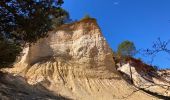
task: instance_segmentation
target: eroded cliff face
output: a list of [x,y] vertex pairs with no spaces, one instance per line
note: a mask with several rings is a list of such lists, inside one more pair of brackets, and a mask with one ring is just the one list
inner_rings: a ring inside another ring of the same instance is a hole
[[[119,68],[117,69],[126,75],[124,76],[128,79],[127,80],[131,81],[129,80],[131,80],[130,77],[132,75],[133,82],[136,87],[141,88],[148,91],[155,93],[159,95],[165,96],[166,98],[166,96],[169,97],[170,95],[170,89],[169,91],[170,84],[168,80],[167,80],[163,77],[158,75],[157,72],[149,72],[147,73],[141,70],[140,72],[136,70],[138,66],[133,66],[128,63],[126,64],[125,64]],[[131,66],[131,70],[130,72],[130,68]]]
[[127,81],[132,82],[133,80],[133,84],[137,87],[144,90],[149,92],[155,95],[156,97],[156,95],[162,99],[169,100],[170,98],[170,91],[169,89],[170,85],[169,74],[169,70],[156,70],[150,65],[148,65],[144,63],[140,60],[133,58],[129,58],[130,60],[126,62],[120,64],[120,63],[115,64],[118,65],[118,69],[117,70],[121,72],[124,77]]
[[48,90],[52,91],[57,94],[73,99],[80,100],[102,100],[125,99],[129,99],[134,100],[138,98],[145,100],[152,100],[154,97],[145,93],[141,91],[136,91],[136,89],[125,81],[119,74],[115,68],[115,65],[112,56],[112,52],[101,33],[100,29],[94,19],[87,19],[71,24],[64,25],[55,30],[50,32],[48,37],[40,40],[36,43],[31,45],[30,47],[26,47],[23,52],[23,55],[20,60],[16,63],[14,68],[10,69],[6,69],[7,72],[24,77],[30,85],[40,84],[47,88]]
[[66,98],[59,95],[52,93],[54,92],[49,91],[40,84],[33,85],[29,85],[23,77],[10,75],[9,73],[4,73],[2,74],[1,72],[0,76],[1,74],[0,83],[0,100],[71,100],[68,98]]

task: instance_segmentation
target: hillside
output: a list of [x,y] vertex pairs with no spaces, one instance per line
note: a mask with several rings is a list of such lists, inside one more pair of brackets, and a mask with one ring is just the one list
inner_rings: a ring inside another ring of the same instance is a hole
[[[140,60],[138,60],[134,58],[130,58],[129,60],[124,63],[120,66],[120,63],[117,63],[118,67],[117,70],[121,72],[125,79],[129,82],[133,81],[133,84],[138,88],[146,91],[151,92],[159,97],[160,96],[162,98],[166,98],[170,99],[170,93],[169,86],[170,88],[169,71],[167,70],[157,70],[153,67],[144,63]],[[131,79],[130,77],[132,77],[132,81]]]
[[40,84],[34,85],[29,85],[23,77],[17,76],[13,76],[9,74],[5,73],[6,74],[1,74],[0,83],[0,99],[3,100],[50,100],[48,99],[57,100],[70,100],[67,98],[63,97],[59,95],[54,94],[53,92],[49,91],[41,85]]
[[140,98],[140,100],[149,100],[158,99],[158,98],[143,91],[138,89],[133,85],[127,82],[116,68],[116,65],[113,59],[112,54],[112,50],[111,50],[102,34],[100,29],[95,19],[86,19],[70,24],[63,25],[55,30],[50,32],[47,38],[41,39],[36,43],[25,47],[20,58],[15,62],[14,68],[3,69],[3,71],[13,75],[12,77],[21,77],[27,82],[23,84],[37,87],[42,86],[47,90],[51,92],[55,95],[59,95],[70,99],[79,100],[118,100],[122,99],[129,100],[136,100]]

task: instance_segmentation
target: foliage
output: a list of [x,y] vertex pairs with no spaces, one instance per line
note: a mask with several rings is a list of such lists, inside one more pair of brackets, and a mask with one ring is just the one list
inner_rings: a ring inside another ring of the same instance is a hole
[[64,23],[65,21],[69,16],[67,12],[63,9],[61,7],[62,3],[63,5],[63,0],[0,0],[0,66],[6,66],[11,65],[13,61],[14,62],[22,47],[20,46],[26,43],[31,43],[35,42],[40,38],[46,37],[48,31]]
[[9,66],[14,62],[16,58],[19,54],[21,51],[21,47],[17,44],[13,43],[9,41],[4,40],[0,40],[0,65],[1,69],[3,67]]
[[[36,42],[36,40],[42,37],[45,37],[47,32],[51,29],[53,24],[59,25],[62,24],[65,18],[68,17],[68,13],[61,8],[61,6],[63,2],[62,0],[20,0],[1,0],[0,3],[0,30],[1,34],[5,34],[6,37],[19,40],[22,40],[26,42]],[[55,20],[55,24],[54,22],[53,20]]]
[[81,20],[90,19],[91,18],[90,15],[86,14]]
[[127,40],[123,42],[118,46],[118,51],[117,51],[119,55],[126,56],[134,56],[136,53],[136,48],[133,42],[131,42]]
[[153,66],[152,67],[157,71],[160,69],[159,66],[155,66],[157,65]]

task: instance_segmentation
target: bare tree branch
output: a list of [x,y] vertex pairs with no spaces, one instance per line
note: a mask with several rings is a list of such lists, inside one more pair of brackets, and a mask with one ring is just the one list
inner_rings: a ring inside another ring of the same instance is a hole
[[155,42],[154,41],[151,49],[149,49],[143,50],[145,54],[150,55],[155,55],[160,52],[165,52],[169,54],[170,56],[170,48],[168,46],[170,42],[170,40],[166,41],[162,41],[159,37]]

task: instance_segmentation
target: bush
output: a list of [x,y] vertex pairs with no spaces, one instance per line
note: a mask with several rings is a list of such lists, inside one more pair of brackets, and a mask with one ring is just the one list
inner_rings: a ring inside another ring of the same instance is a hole
[[91,19],[90,15],[87,14],[80,20]]
[[157,65],[153,66],[153,67],[157,72],[159,70],[159,66],[155,66]]

